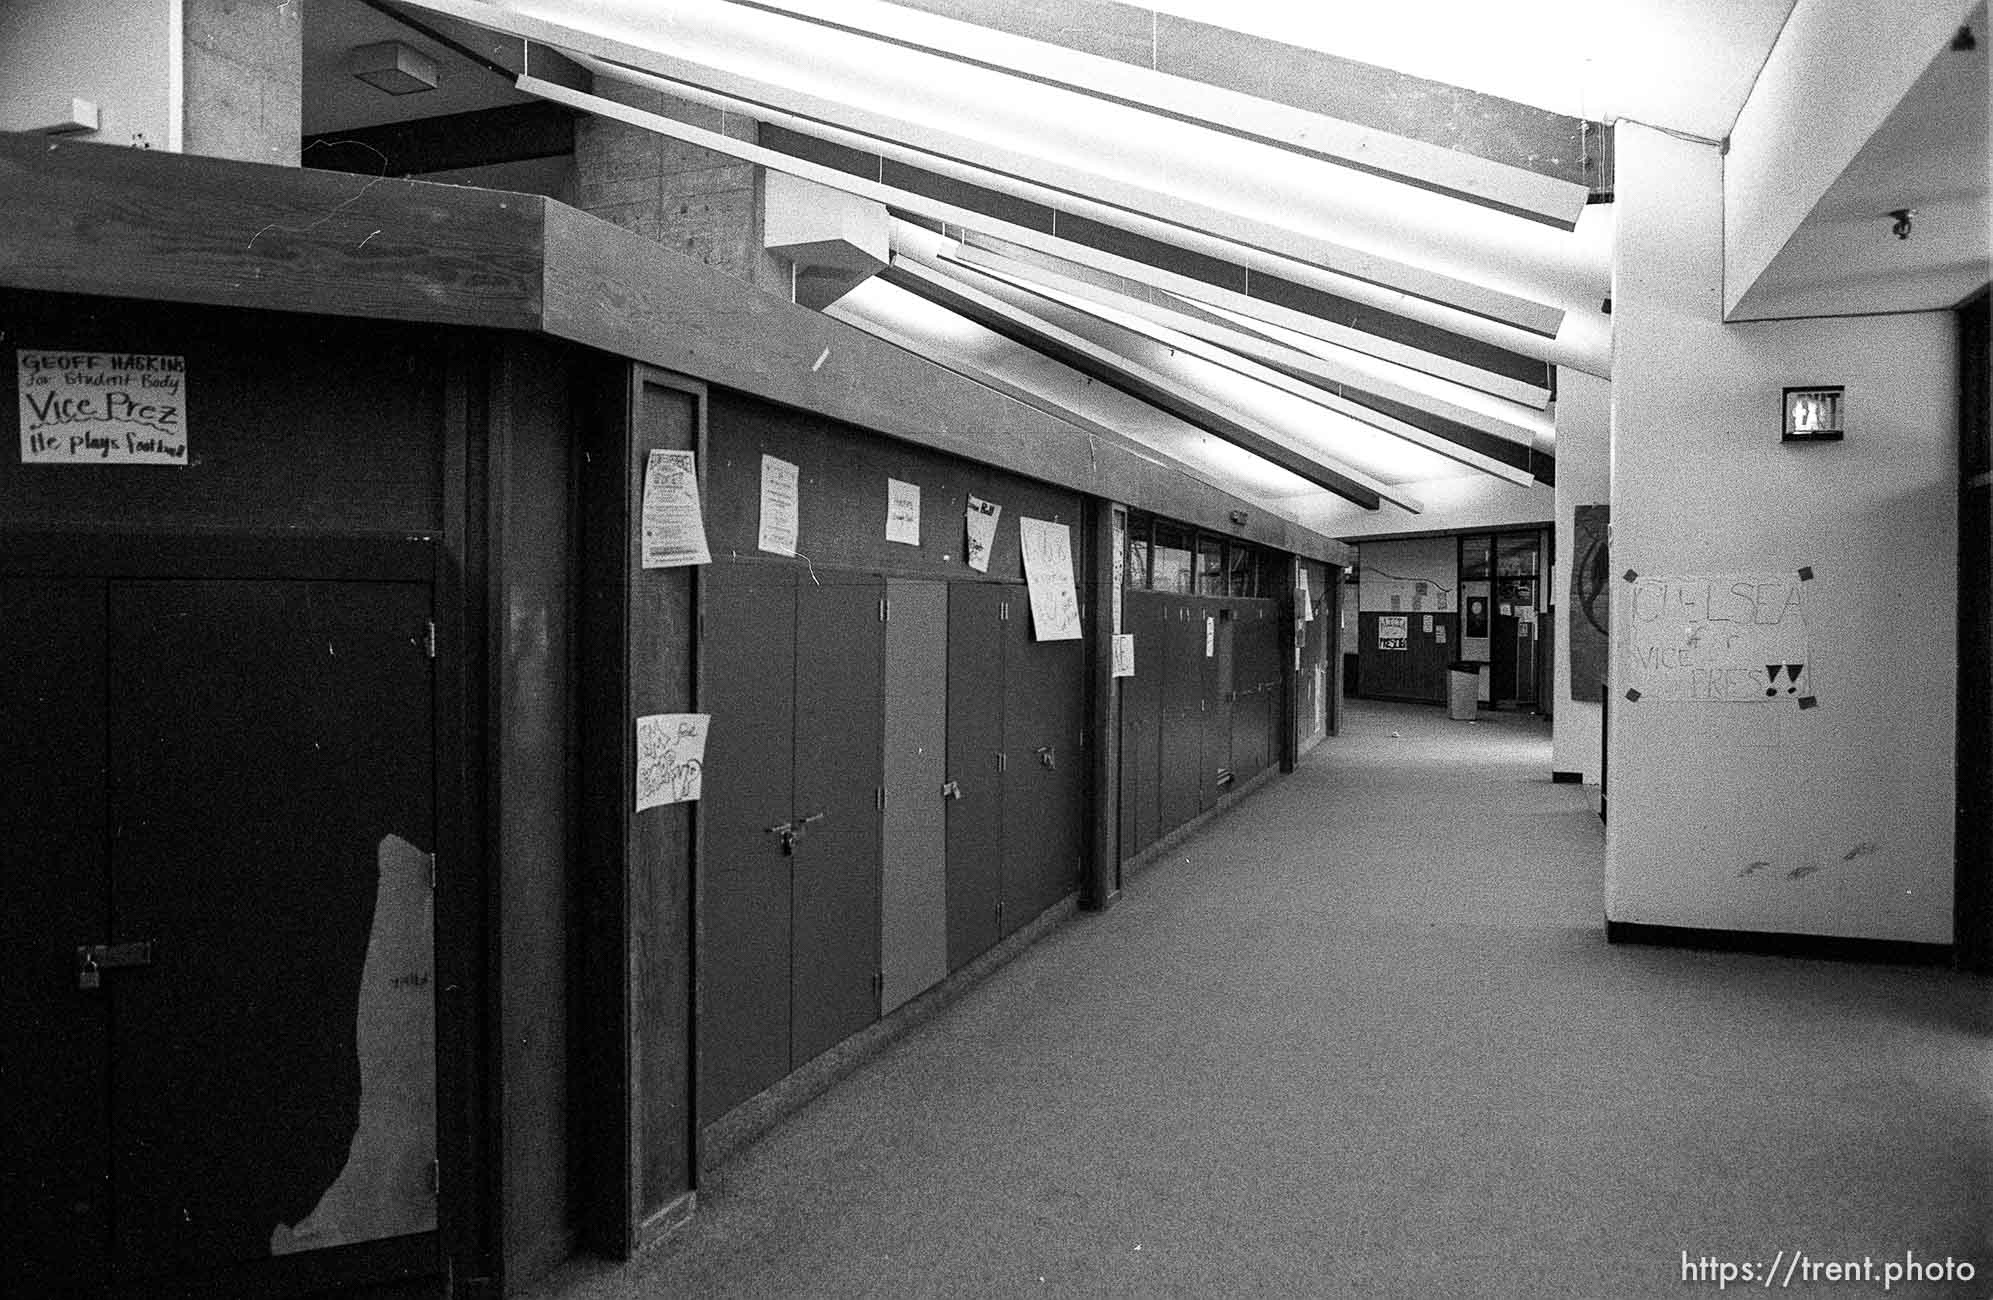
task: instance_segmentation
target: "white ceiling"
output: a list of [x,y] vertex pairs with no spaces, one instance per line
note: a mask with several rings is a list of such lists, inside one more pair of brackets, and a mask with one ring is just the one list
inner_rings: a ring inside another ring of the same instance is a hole
[[1370,0],[1138,0],[1145,7],[1575,116],[1609,122],[1623,117],[1716,140],[1727,135],[1795,0],[1419,0],[1380,4]]

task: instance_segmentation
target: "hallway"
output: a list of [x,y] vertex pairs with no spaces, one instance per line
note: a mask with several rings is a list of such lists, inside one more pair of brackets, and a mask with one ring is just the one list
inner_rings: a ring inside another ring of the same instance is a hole
[[1990,1271],[1986,984],[1950,972],[1607,945],[1602,934],[1601,830],[1578,787],[1550,783],[1548,721],[1501,713],[1468,727],[1431,708],[1350,702],[1343,733],[1138,876],[1107,914],[1080,916],[741,1155],[703,1187],[691,1227],[635,1265],[575,1262],[538,1295],[573,1300],[678,1296],[1625,1296],[1683,1293],[1682,1254],[1767,1266],[1775,1256],[1875,1261],[1872,1284],[1790,1281],[1788,1294],[1879,1295],[1885,1262],[1970,1259],[1980,1274],[1972,1286],[1896,1285],[1892,1295],[1985,1294]]

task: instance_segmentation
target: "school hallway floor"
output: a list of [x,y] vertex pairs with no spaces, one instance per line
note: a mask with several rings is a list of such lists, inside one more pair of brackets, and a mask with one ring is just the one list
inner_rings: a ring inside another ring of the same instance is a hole
[[[1947,971],[1606,944],[1602,919],[1602,831],[1579,786],[1551,784],[1547,720],[1509,713],[1451,723],[1440,708],[1351,702],[1343,732],[1136,877],[1106,914],[1078,916],[710,1177],[690,1226],[634,1264],[574,1263],[535,1293],[564,1300],[634,1297],[1184,1296],[1625,1297],[1717,1291],[1716,1272],[1685,1282],[1682,1261],[1779,1266],[1786,1295],[1879,1296],[1887,1264],[1971,1261],[1970,1284],[1893,1284],[1890,1295],[1993,1295],[1987,982]],[[1787,1270],[1796,1250],[1809,1262],[1872,1260],[1872,1281],[1834,1283]]]

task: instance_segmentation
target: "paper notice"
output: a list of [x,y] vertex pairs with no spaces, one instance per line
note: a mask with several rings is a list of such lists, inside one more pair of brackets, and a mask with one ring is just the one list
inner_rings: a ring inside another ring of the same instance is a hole
[[1310,585],[1309,569],[1297,562],[1296,572],[1298,577],[1297,594],[1298,603],[1303,611],[1303,621],[1312,621],[1315,616]]
[[1135,676],[1135,659],[1134,634],[1128,634],[1115,634],[1112,638],[1112,676],[1118,678]]
[[886,539],[891,542],[916,546],[920,544],[921,491],[919,485],[888,478],[888,504],[886,526]]
[[710,715],[698,714],[647,715],[637,718],[636,810],[699,799],[702,791],[702,768]]
[[1036,641],[1081,639],[1081,631],[1068,524],[1019,517],[1020,540]]
[[183,356],[31,350],[17,350],[20,457],[23,464],[133,465],[187,466],[186,369]]
[[799,473],[796,465],[764,454],[761,459],[760,517],[758,545],[761,550],[787,556],[795,556],[799,532]]
[[694,453],[689,451],[653,450],[648,454],[641,514],[641,566],[646,569],[709,563],[710,557],[703,528]]
[[970,496],[965,512],[967,539],[966,559],[969,567],[979,572],[988,572],[1001,508],[999,504]]

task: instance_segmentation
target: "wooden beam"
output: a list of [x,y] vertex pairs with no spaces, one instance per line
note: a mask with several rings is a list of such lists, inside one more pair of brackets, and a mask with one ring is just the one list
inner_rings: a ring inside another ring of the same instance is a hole
[[540,319],[542,199],[529,196],[55,140],[0,133],[0,283],[19,288],[493,328],[536,329]]

